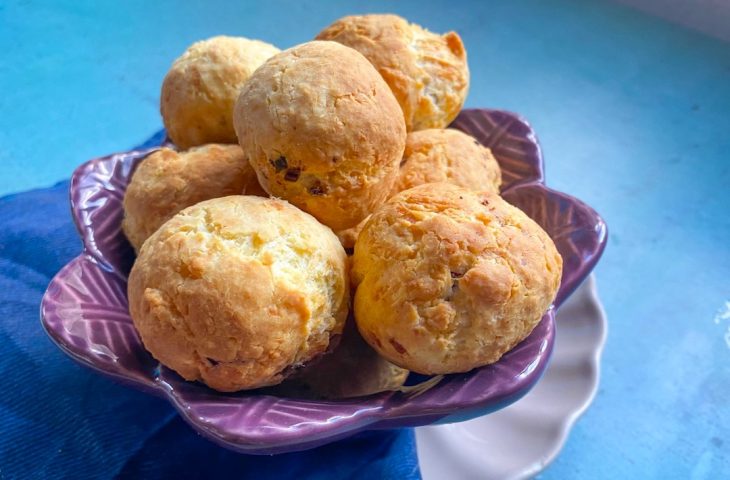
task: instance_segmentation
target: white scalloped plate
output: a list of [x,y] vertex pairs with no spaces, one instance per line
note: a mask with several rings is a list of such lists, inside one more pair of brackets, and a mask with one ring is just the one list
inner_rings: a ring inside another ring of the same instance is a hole
[[606,317],[596,291],[594,278],[592,274],[566,301],[557,313],[555,346],[552,358],[544,376],[527,395],[515,403],[494,413],[465,422],[416,428],[416,433],[419,462],[424,480],[509,479],[529,478],[541,472],[558,454],[575,422],[591,403],[598,388],[601,353],[605,342],[607,326]]

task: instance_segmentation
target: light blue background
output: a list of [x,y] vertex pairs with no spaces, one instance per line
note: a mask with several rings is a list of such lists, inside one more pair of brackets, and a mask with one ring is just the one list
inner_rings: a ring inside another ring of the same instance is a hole
[[225,2],[76,1],[38,2],[0,0],[0,194],[48,185],[69,176],[75,166],[89,158],[124,149],[143,140],[161,126],[158,111],[159,84],[171,62],[193,41],[220,33],[264,39],[284,48],[307,40],[333,20],[347,13],[394,11],[435,31],[458,30],[468,49],[473,84],[466,106],[502,108],[520,112],[533,123],[545,151],[548,184],[585,200],[604,216],[610,228],[609,247],[596,272],[610,325],[600,390],[594,404],[573,430],[562,454],[545,472],[542,478],[730,478],[730,319],[720,318],[730,294],[730,45],[604,1],[384,2]]

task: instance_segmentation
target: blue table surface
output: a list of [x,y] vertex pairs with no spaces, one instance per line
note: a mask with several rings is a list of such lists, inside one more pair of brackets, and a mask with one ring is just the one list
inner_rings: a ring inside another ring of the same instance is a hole
[[510,109],[526,116],[537,131],[546,155],[548,185],[583,199],[604,216],[610,228],[609,246],[596,271],[599,287],[609,318],[610,332],[603,359],[601,386],[594,403],[573,429],[563,451],[540,478],[730,478],[730,198],[730,45],[606,1],[380,2],[311,1],[107,2],[74,1],[38,2],[2,0],[0,12],[0,194],[43,186],[64,178],[82,161],[139,143],[159,127],[158,98],[161,81],[172,60],[193,41],[218,34],[244,35],[286,47],[309,40],[325,25],[344,14],[394,11],[435,31],[458,30],[467,46],[473,82],[466,106]]

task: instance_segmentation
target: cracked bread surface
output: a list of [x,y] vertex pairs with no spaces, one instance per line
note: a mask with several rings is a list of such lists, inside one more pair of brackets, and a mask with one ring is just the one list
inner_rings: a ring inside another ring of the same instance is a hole
[[239,37],[217,36],[193,44],[174,62],[164,79],[161,91],[160,110],[167,133],[174,144],[183,149],[207,143],[237,143],[232,118],[233,107],[241,87],[253,72],[266,60],[280,51],[277,47],[262,41]]
[[239,145],[208,144],[180,152],[167,148],[163,148],[152,153],[142,160],[135,171],[127,187],[123,201],[124,216],[122,226],[124,233],[136,251],[140,249],[144,241],[164,223],[181,210],[202,201],[214,198],[240,194],[266,196],[266,192],[260,187],[255,173],[244,157]]
[[291,48],[271,58],[256,71],[242,89],[234,110],[234,122],[240,145],[257,174],[261,185],[270,195],[286,199],[335,230],[348,228],[357,224],[373,209],[384,202],[392,188],[403,152],[406,134],[403,115],[391,91],[371,64],[359,52],[334,42],[313,41]]
[[491,191],[474,192],[448,183],[422,185],[402,192],[392,198],[372,215],[358,238],[352,260],[351,276],[355,292],[354,311],[358,328],[364,339],[388,360],[404,368],[423,374],[441,374],[463,372],[494,362],[526,337],[538,323],[555,298],[562,274],[562,259],[547,233],[524,213]]
[[431,32],[396,15],[388,14],[368,14],[343,17],[321,31],[316,39],[336,41],[359,51],[372,63],[391,88],[403,111],[408,131],[430,128],[444,128],[456,117],[465,102],[469,85],[469,75],[466,50],[458,34],[452,31],[442,35]]
[[483,146],[474,137],[455,129],[428,129],[408,133],[404,155],[394,188],[393,194],[427,183],[446,182],[476,191],[492,191],[498,194],[501,183],[501,173],[499,165],[489,148]]
[[[501,171],[498,163],[489,148],[483,146],[473,137],[458,130],[450,129],[428,129],[408,133],[404,154],[392,193],[394,195],[404,190],[427,183],[447,182],[476,191],[484,190],[498,192],[501,182]],[[335,232],[345,248],[353,248],[367,218],[356,226]]]
[[188,380],[198,380],[219,391],[235,391],[277,384],[296,368],[326,351],[333,336],[341,333],[347,313],[349,293],[346,255],[334,234],[312,217],[282,200],[249,196],[230,196],[205,201],[182,211],[162,226],[143,246],[129,276],[128,293],[131,316],[145,346],[156,359]]

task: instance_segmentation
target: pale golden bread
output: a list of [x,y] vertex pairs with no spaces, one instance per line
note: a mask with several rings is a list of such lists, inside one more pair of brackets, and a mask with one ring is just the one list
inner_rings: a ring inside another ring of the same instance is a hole
[[164,79],[161,92],[160,109],[165,127],[170,138],[178,147],[183,149],[207,143],[237,143],[232,121],[233,107],[241,87],[255,69],[271,56],[279,52],[278,48],[265,42],[238,37],[218,36],[192,44],[174,63]]
[[391,91],[369,62],[358,52],[334,42],[309,42],[285,51],[271,58],[255,72],[244,86],[235,107],[234,122],[240,144],[256,172],[263,188],[273,196],[284,198],[335,230],[348,228],[357,224],[372,210],[386,199],[393,186],[404,147],[406,134],[403,116]]
[[124,217],[122,224],[123,231],[136,251],[140,250],[141,244],[166,221],[183,209],[204,200],[231,195],[241,194],[267,196],[259,184],[254,171],[245,159],[239,146],[210,144],[179,153],[166,147],[154,152],[141,161],[127,187],[123,201]]
[[[500,168],[490,149],[483,146],[473,137],[456,129],[427,129],[410,133],[407,136],[406,145],[398,176],[393,189],[392,195],[413,187],[427,183],[447,182],[473,190],[493,191],[498,193],[501,182],[501,173]],[[365,219],[355,227],[336,232],[343,246],[348,249],[353,248],[358,236],[366,221]]]
[[145,242],[129,276],[128,293],[131,316],[145,346],[155,358],[188,380],[199,380],[219,391],[234,391],[277,384],[291,372],[327,350],[332,336],[340,334],[347,316],[349,293],[346,255],[334,234],[311,216],[282,200],[250,196],[230,196],[205,201],[183,210],[166,223]]
[[475,138],[458,130],[450,129],[428,129],[409,133],[407,138],[405,152],[394,189],[392,194],[427,183],[446,182],[476,191],[492,191],[498,194],[501,183],[501,173],[499,165],[489,149],[481,145]]
[[447,183],[425,184],[399,193],[374,213],[364,227],[356,243],[351,273],[353,283],[356,287],[354,310],[359,330],[367,342],[393,363],[418,373],[439,374],[462,372],[494,362],[528,335],[537,324],[555,297],[561,277],[562,260],[549,236],[522,211],[510,205],[494,192],[475,192]]
[[430,128],[444,128],[454,119],[461,109],[468,93],[469,79],[466,50],[458,34],[452,31],[442,35],[433,33],[396,15],[371,14],[343,17],[321,31],[316,38],[320,40],[332,40],[358,50],[373,64],[391,88],[404,113],[408,131]]

